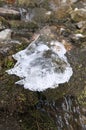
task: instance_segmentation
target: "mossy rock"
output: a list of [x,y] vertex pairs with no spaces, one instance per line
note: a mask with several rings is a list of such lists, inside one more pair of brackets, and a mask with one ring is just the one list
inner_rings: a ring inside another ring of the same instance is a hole
[[9,19],[19,19],[20,21],[21,17],[20,12],[14,9],[10,9],[9,7],[9,9],[2,7],[0,7],[0,16],[1,16],[8,20]]
[[24,7],[32,7],[30,8],[39,7],[49,8],[49,1],[47,0],[39,1],[41,0],[18,0],[17,5],[20,6],[20,5]]
[[78,9],[70,12],[71,18],[73,20],[76,22],[85,21],[86,19],[86,10],[84,9]]
[[1,7],[5,4],[5,0],[0,0],[0,7]]
[[5,109],[10,112],[12,113],[17,112],[24,113],[25,110],[26,112],[27,108],[28,110],[30,106],[34,106],[38,101],[37,94],[28,90],[25,90],[22,86],[16,85],[15,86],[15,82],[19,79],[15,76],[9,76],[7,73],[3,72],[0,77],[0,96],[1,94],[0,99],[0,109]]
[[54,15],[56,15],[54,17],[58,19],[68,18],[69,16],[69,11],[70,13],[72,9],[71,6],[66,6],[68,5],[60,7],[57,11],[56,10]]
[[78,100],[81,105],[85,107],[86,107],[86,85],[84,89],[78,97]]
[[30,32],[30,30],[34,30],[38,29],[38,25],[34,22],[27,22],[15,20],[11,20],[9,21],[8,21],[11,27],[11,28],[16,29],[21,29],[19,30],[24,29],[28,29]]
[[48,115],[48,114],[35,109],[31,110],[31,108],[29,111],[21,115],[20,116],[21,120],[22,118],[22,122],[19,124],[21,124],[21,128],[23,128],[23,130],[38,130],[38,129],[40,130],[45,129],[43,130],[48,130],[49,129],[50,130],[55,129],[53,130],[57,130],[57,127],[53,119],[49,116]]
[[4,17],[0,16],[0,23],[2,27],[5,27],[1,29],[7,28],[11,27],[10,26],[8,22]]

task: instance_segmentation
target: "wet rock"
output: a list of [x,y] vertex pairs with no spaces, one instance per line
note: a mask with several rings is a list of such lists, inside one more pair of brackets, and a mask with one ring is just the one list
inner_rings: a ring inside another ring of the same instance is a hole
[[5,28],[5,27],[0,20],[0,30],[6,29]]
[[47,22],[49,20],[52,13],[51,11],[47,11],[46,9],[42,8],[35,7],[34,9],[30,9],[27,14],[26,17],[26,21],[35,21],[36,23],[41,24]]
[[69,51],[72,49],[73,49],[73,48],[72,44],[67,42],[66,40],[62,40],[62,43],[68,52]]
[[8,18],[13,19],[20,19],[21,16],[20,15],[19,11],[17,11],[13,9],[0,7],[0,15],[8,19]]
[[74,3],[78,1],[79,0],[69,0],[73,3]]
[[76,25],[78,29],[77,31],[82,34],[86,36],[86,21],[80,21],[82,22],[78,22]]
[[15,85],[13,85],[13,80],[17,80],[17,78],[13,76],[11,80],[9,76],[7,81],[7,79],[4,80],[4,76],[5,78],[8,76],[2,73],[2,79],[0,74],[0,86],[1,86],[0,90],[1,94],[0,95],[1,95],[0,100],[0,110],[3,109],[8,111],[12,113],[16,112],[14,111],[22,113],[26,110],[27,110],[28,106],[32,106],[33,105],[37,102],[37,98],[36,93],[35,93],[28,91],[28,92],[23,89],[23,87],[21,88]]
[[84,38],[84,35],[80,34],[74,34],[72,38],[76,40],[81,39],[79,38]]
[[32,31],[33,32],[37,30],[39,26],[38,25],[36,22],[28,22],[16,20],[10,20],[8,21],[10,26],[11,26],[11,28],[16,30],[18,33],[19,29],[21,33],[22,31],[20,30],[23,30],[23,33],[25,31],[29,32],[28,33]]
[[[44,28],[40,30],[41,38],[46,41],[50,41],[56,39],[56,33],[55,35],[57,28],[56,26],[52,26],[48,27],[50,26],[45,26]],[[55,34],[54,32],[55,30]]]
[[31,7],[40,7],[41,6],[42,7],[49,8],[49,7],[48,3],[49,4],[48,0],[18,0],[17,4],[19,5]]
[[69,15],[69,11],[70,13],[72,9],[71,6],[67,5],[65,5],[60,7],[56,10],[58,11],[55,11],[55,18],[60,19],[67,17]]
[[75,20],[73,21],[78,22],[86,20],[86,9],[82,8],[78,9],[79,8],[75,8],[75,10],[71,12],[71,16],[72,20]]
[[[13,113],[8,114],[8,112],[4,112],[6,111],[2,112],[0,110],[0,129],[3,130],[9,130],[7,129],[12,130],[16,130],[14,129],[19,130],[21,129],[19,125],[19,124],[15,118],[16,117],[11,114]],[[2,102],[3,102],[3,101],[2,100]]]
[[61,0],[61,3],[64,4],[69,4],[77,2],[79,0]]
[[[77,0],[48,0],[49,3],[48,3],[50,7],[53,11],[57,11],[59,8],[63,8],[62,9],[66,7],[69,8],[72,4],[77,2]],[[66,13],[65,11],[64,13]]]
[[86,24],[86,21],[82,21],[80,22],[79,22],[76,24],[79,29],[84,28]]
[[75,8],[81,9],[79,8],[85,8],[86,6],[85,2],[86,2],[85,0],[78,0],[76,3],[72,4],[72,6],[75,10]]
[[[22,50],[23,49],[29,44],[29,40],[27,38],[19,37],[20,38],[16,37],[18,38],[7,40],[9,41],[1,41],[0,44],[0,53],[1,57],[5,57],[4,56],[6,57],[15,53],[18,51]],[[2,59],[5,60],[5,59],[6,58]]]
[[6,29],[0,32],[0,41],[4,41],[9,40],[11,39],[11,35],[12,31],[11,29]]
[[30,4],[31,0],[18,0],[17,4],[19,5],[23,5],[28,6]]
[[0,16],[0,30],[2,30],[6,28],[9,28],[9,24],[7,20],[3,17]]
[[0,7],[1,7],[5,4],[5,0],[0,0]]
[[81,105],[85,107],[86,107],[86,86],[85,86],[81,94],[78,96],[78,100]]
[[[29,7],[38,7],[42,4],[45,4],[48,2],[45,0],[40,0],[42,1],[38,0],[32,0],[34,1],[30,0],[19,0],[15,3],[21,6],[22,6],[26,7],[24,6]],[[45,3],[45,2],[46,2],[46,3]]]

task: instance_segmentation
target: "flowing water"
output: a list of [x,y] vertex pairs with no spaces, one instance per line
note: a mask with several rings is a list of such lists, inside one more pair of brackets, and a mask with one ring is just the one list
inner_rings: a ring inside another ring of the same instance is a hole
[[46,113],[48,116],[54,120],[57,127],[57,130],[86,130],[86,125],[84,124],[83,115],[82,111],[77,100],[74,96],[69,95],[67,96],[63,96],[65,97],[58,99],[60,100],[48,102],[45,98],[44,100],[42,96],[40,96],[38,104],[37,103],[36,108],[42,112],[42,113]]

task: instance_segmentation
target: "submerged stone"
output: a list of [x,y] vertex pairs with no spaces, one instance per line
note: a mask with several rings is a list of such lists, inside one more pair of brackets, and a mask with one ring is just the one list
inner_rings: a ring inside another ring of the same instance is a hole
[[42,91],[47,89],[48,88],[54,88],[58,86],[58,85],[69,81],[69,80],[72,75],[72,69],[69,64],[65,55],[66,51],[66,50],[62,44],[60,42],[56,41],[44,42],[46,41],[41,40],[40,36],[38,36],[38,38],[29,45],[26,49],[19,52],[14,55],[13,54],[13,58],[17,60],[17,62],[15,66],[11,69],[7,71],[9,75],[10,74],[14,74],[20,77],[21,79],[20,81],[16,82],[17,84],[24,85],[24,88],[31,89],[29,90],[36,91]]

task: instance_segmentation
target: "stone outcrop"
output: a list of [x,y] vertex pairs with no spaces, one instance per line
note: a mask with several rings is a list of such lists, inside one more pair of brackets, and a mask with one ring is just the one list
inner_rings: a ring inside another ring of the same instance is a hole
[[20,12],[13,9],[6,8],[0,7],[0,16],[2,16],[8,19],[8,18],[13,19],[20,19],[21,15],[20,17]]

